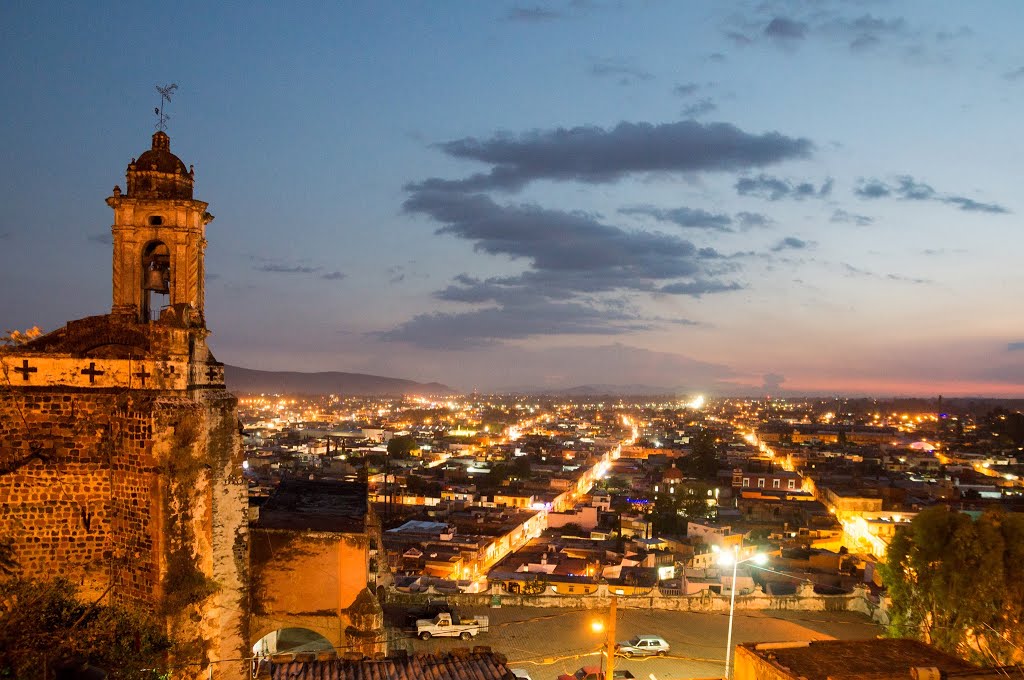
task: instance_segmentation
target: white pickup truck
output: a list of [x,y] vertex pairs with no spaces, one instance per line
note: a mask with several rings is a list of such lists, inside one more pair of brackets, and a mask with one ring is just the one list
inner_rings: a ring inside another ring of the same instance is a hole
[[458,637],[464,640],[468,640],[481,633],[487,632],[489,628],[489,620],[487,616],[480,616],[466,617],[453,619],[452,614],[443,612],[438,614],[432,619],[421,619],[416,622],[417,635],[420,639],[425,640],[435,637]]

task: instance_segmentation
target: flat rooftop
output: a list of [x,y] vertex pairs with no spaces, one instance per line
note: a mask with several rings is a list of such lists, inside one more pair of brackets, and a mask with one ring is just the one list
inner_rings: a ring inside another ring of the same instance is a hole
[[284,480],[273,492],[260,509],[260,514],[255,526],[266,529],[303,530],[342,533],[362,533],[365,529],[365,519],[368,509],[366,483],[328,480]]
[[937,667],[942,674],[978,671],[977,667],[919,641],[907,639],[868,639],[864,640],[830,640],[784,643],[748,643],[739,646],[742,650],[750,653],[774,667],[781,677],[800,678],[811,680],[871,679],[880,680],[891,678],[909,679],[911,667]]

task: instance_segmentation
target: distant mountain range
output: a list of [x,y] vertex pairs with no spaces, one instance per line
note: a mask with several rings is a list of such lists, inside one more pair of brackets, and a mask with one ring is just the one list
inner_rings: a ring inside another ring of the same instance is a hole
[[556,396],[578,396],[582,397],[597,396],[678,396],[688,394],[687,390],[680,388],[674,388],[641,384],[625,384],[621,385],[607,384],[585,384],[561,389],[529,387],[501,391],[516,394],[545,395]]
[[285,394],[366,396],[445,395],[458,394],[455,389],[439,383],[421,383],[409,380],[364,374],[340,372],[323,372],[311,373],[257,370],[225,365],[225,383],[231,391],[244,394]]

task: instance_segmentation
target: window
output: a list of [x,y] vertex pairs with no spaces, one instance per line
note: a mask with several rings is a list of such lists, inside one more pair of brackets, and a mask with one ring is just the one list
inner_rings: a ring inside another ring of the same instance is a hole
[[742,487],[748,487],[750,486],[750,482],[749,478],[743,478],[742,481]]
[[765,486],[765,479],[763,478],[758,478],[757,483],[758,488],[764,488]]
[[773,488],[777,489],[780,488],[781,484],[781,480],[779,479],[774,479],[772,483]]
[[795,489],[795,480],[791,479],[789,480],[788,481],[788,489]]
[[162,216],[158,216],[154,215],[149,217],[149,224],[152,226],[160,226],[163,224],[163,220]]

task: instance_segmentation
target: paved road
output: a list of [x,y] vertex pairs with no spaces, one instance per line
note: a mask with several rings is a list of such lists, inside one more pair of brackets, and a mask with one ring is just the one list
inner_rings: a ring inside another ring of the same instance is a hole
[[[438,652],[469,644],[487,645],[508,657],[510,666],[528,669],[534,680],[554,680],[560,673],[572,673],[582,665],[597,665],[602,658],[597,654],[604,637],[591,631],[590,622],[606,612],[541,608],[504,608],[470,613],[486,613],[491,619],[491,630],[470,644],[454,639],[417,640],[408,633],[396,636],[390,647],[419,651]],[[666,638],[673,652],[666,658],[617,659],[616,669],[629,669],[638,678],[647,680],[652,673],[656,680],[722,677],[728,624],[728,614],[677,612],[655,610],[618,609],[616,638],[623,641],[637,634],[656,634]],[[863,615],[847,612],[737,612],[734,624],[734,643],[828,639],[856,639],[873,638],[883,630]]]

